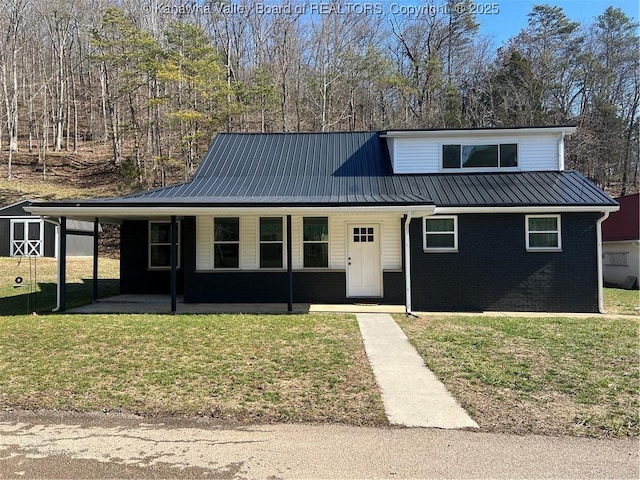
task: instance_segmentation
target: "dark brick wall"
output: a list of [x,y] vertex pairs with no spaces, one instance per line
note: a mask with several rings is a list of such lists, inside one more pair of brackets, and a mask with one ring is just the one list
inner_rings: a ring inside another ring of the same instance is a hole
[[[170,294],[170,270],[148,270],[148,221],[123,221],[121,228],[120,255],[120,270],[121,274],[120,289],[122,294]],[[177,290],[180,295],[183,291],[183,268],[177,270]],[[185,266],[184,255],[185,250],[184,243],[185,236],[183,223],[182,241],[183,240],[179,253],[183,255],[181,261],[181,266]]]
[[[250,271],[240,271],[236,272],[214,272],[186,273],[185,284],[186,282],[185,302],[192,303],[218,302],[223,303],[251,302],[260,303],[286,303],[288,299],[288,278],[286,272]],[[305,272],[301,271],[293,271],[293,287],[294,303],[315,303],[344,304],[364,302],[371,302],[391,304],[404,304],[404,281],[402,272],[384,272],[384,298],[346,298],[346,280],[344,271]]]
[[411,225],[412,293],[413,309],[417,311],[481,311],[485,310],[598,312],[597,285],[596,221],[599,215],[595,213],[569,213],[561,215],[562,252],[536,253],[525,251],[525,214],[492,214],[458,215],[459,241],[459,253],[424,253],[422,247],[422,219],[415,219]]

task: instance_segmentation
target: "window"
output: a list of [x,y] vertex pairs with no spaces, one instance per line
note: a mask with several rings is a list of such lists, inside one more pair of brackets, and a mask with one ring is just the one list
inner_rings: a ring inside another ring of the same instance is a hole
[[[148,262],[149,268],[171,268],[171,239],[170,235],[171,223],[166,221],[149,221],[149,257]],[[178,235],[177,242],[177,247],[179,253],[180,251],[180,223],[177,221],[177,231]],[[178,253],[177,263],[177,267],[180,268],[180,256]]]
[[239,218],[235,217],[227,218],[214,218],[214,268],[220,269],[231,268],[239,268],[239,259],[240,243],[239,234],[240,230],[239,225]]
[[561,250],[560,215],[531,215],[526,217],[526,247],[528,251],[540,251]]
[[609,252],[605,254],[605,265],[612,266],[628,266],[628,259],[627,261],[628,252]]
[[328,268],[329,264],[328,259],[329,250],[328,221],[328,217],[308,217],[303,219],[303,264],[304,268]]
[[458,247],[457,220],[457,216],[434,216],[424,218],[424,243],[423,248],[425,252],[453,252],[457,251]]
[[487,145],[443,145],[443,161],[442,165],[444,169],[463,168],[484,168],[488,167],[497,168],[517,167],[517,144],[489,144]]
[[283,268],[283,219],[280,217],[264,217],[259,219],[259,238],[260,268]]
[[374,227],[353,227],[353,241],[356,243],[371,243],[375,241],[374,234]]

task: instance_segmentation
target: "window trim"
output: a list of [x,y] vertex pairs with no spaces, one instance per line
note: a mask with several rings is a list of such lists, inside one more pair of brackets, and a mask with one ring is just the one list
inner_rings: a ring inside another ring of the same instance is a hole
[[[155,266],[151,265],[151,252],[152,246],[156,245],[158,246],[165,245],[169,245],[171,248],[171,242],[167,243],[152,243],[151,238],[151,228],[152,224],[166,224],[171,225],[171,220],[148,220],[148,270],[170,270],[172,265],[164,266]],[[177,269],[181,268],[181,221],[176,219],[178,239],[177,240],[177,263],[176,267]]]
[[[525,215],[525,244],[527,252],[558,252],[562,251],[561,219],[561,214],[537,214],[533,215]],[[534,247],[530,246],[530,233],[557,233],[558,237],[558,245],[555,247]],[[556,220],[557,230],[550,231],[535,230],[531,231],[529,227],[529,218],[555,218]]]
[[[423,253],[458,253],[458,215],[433,215],[423,217],[422,227]],[[433,234],[451,235],[453,232],[454,238],[454,244],[453,248],[431,247],[427,247],[427,231],[426,229],[428,220],[433,220],[435,219],[453,219],[454,223],[454,228],[452,232],[429,232]]]
[[[242,236],[241,227],[241,217],[237,216],[227,216],[224,215],[220,216],[216,216],[212,217],[211,232],[211,268],[215,271],[234,271],[241,270],[242,260],[242,255],[241,240]],[[238,245],[238,267],[216,267],[215,262],[215,248],[216,244],[225,245]],[[238,241],[215,241],[215,225],[216,219],[230,219],[232,218],[238,220]]]
[[[331,242],[330,217],[325,215],[311,215],[301,217],[301,228],[300,237],[302,245],[300,254],[301,256],[301,267],[305,270],[327,270],[331,268]],[[307,241],[304,240],[304,220],[308,218],[326,218],[327,222],[327,240]],[[305,267],[305,244],[324,244],[327,244],[327,267]]]
[[[286,242],[286,230],[285,232],[286,222],[285,217],[276,215],[268,216],[261,216],[257,217],[257,250],[256,254],[257,260],[257,268],[260,270],[275,271],[279,271],[287,269],[287,250],[288,246]],[[282,267],[262,267],[261,262],[262,258],[261,253],[261,244],[282,244]],[[281,220],[282,236],[282,240],[278,241],[262,241],[260,228],[261,224],[261,219],[265,218],[270,219],[277,218]]]
[[[460,171],[473,173],[474,172],[486,172],[491,169],[495,169],[503,171],[521,171],[520,160],[520,141],[509,141],[498,141],[495,143],[473,143],[469,142],[465,143],[461,142],[457,143],[447,143],[443,142],[439,144],[439,171],[444,172],[460,172]],[[480,146],[482,145],[497,145],[498,156],[497,161],[497,166],[479,167],[464,167],[462,164],[462,153],[463,147],[474,146]],[[500,167],[500,146],[510,144],[516,145],[517,161],[517,165],[509,167]],[[460,147],[460,159],[459,166],[454,168],[444,168],[444,146],[456,145]]]

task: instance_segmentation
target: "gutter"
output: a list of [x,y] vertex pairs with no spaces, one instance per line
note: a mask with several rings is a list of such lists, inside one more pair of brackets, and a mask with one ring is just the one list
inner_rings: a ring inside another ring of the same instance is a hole
[[605,312],[604,306],[603,275],[603,251],[602,228],[602,223],[610,216],[610,211],[604,211],[602,216],[597,220],[596,224],[597,246],[597,264],[598,286],[598,308],[600,313],[604,314]]
[[411,274],[410,263],[411,265],[410,256],[410,241],[409,228],[413,213],[412,211],[407,211],[404,226],[404,238],[405,268],[405,315],[412,315],[411,283]]

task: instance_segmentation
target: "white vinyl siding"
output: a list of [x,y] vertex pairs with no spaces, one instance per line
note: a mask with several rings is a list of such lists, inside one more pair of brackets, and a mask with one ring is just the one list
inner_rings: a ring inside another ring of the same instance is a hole
[[519,139],[519,149],[518,153],[520,169],[523,171],[540,171],[559,170],[558,147],[559,140],[557,135],[547,135],[549,136],[524,137]]
[[240,269],[245,270],[259,268],[259,263],[257,250],[256,246],[258,245],[258,218],[251,216],[240,216]]
[[213,218],[206,216],[196,217],[196,249],[197,253],[196,258],[196,270],[209,270],[213,269]]
[[[560,137],[558,133],[540,134],[531,135],[509,136],[476,135],[421,138],[415,137],[393,139],[393,147],[390,151],[394,172],[398,174],[419,173],[454,173],[459,172],[468,173],[476,171],[485,173],[491,171],[560,171],[559,147]],[[442,168],[442,146],[454,144],[465,145],[508,144],[518,144],[518,166],[506,168],[493,168],[484,167],[480,168],[446,169]]]
[[434,173],[440,171],[441,143],[437,140],[433,139],[415,138],[396,138],[394,141],[394,173],[398,174],[417,173]]
[[[302,270],[302,222],[304,217],[314,217],[327,216],[329,223],[329,269],[336,270],[346,270],[346,225],[352,223],[376,224],[380,226],[381,246],[381,260],[383,270],[400,270],[402,266],[402,243],[401,216],[394,214],[364,214],[353,215],[347,214],[329,215],[313,212],[307,214],[292,216],[292,249],[293,270]],[[267,212],[259,215],[240,216],[240,270],[259,270],[259,241],[258,232],[260,216],[269,216]],[[200,271],[213,271],[213,217],[207,216],[196,217],[196,269]],[[286,216],[283,216],[283,226],[286,244]],[[284,263],[286,268],[286,248]]]

